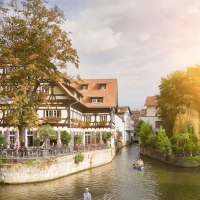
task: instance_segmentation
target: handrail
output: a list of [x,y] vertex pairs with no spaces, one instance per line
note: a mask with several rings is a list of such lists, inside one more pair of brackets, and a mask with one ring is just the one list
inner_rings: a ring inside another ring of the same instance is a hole
[[61,146],[63,147],[52,147],[52,146],[48,148],[37,147],[33,147],[25,148],[25,147],[18,149],[14,149],[10,148],[0,149],[0,160],[15,160],[19,161],[23,159],[23,160],[28,159],[41,159],[53,157],[58,157],[75,154],[78,152],[82,152],[93,151],[97,150],[106,149],[110,147],[106,144],[90,144],[92,145],[80,146],[78,148],[74,146],[74,147],[71,146],[67,147]]

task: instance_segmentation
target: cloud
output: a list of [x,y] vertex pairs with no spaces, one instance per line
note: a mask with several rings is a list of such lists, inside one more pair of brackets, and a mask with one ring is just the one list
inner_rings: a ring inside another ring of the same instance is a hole
[[[128,105],[133,108],[143,106],[146,96],[153,95],[158,92],[158,86],[160,82],[160,78],[176,70],[184,69],[188,66],[194,65],[200,63],[200,28],[199,24],[200,14],[200,0],[167,0],[163,1],[157,0],[98,0],[66,0],[59,0],[59,2],[65,10],[65,13],[71,14],[67,22],[64,26],[65,29],[72,32],[71,36],[73,44],[78,51],[80,58],[80,68],[78,72],[83,78],[118,78],[119,98],[120,105]],[[66,3],[70,4],[69,8]],[[57,0],[50,0],[56,2]]]
[[121,36],[121,33],[114,33],[112,29],[109,27],[104,27],[98,30],[85,30],[84,32],[80,32],[73,36],[75,43],[74,43],[80,51],[88,53],[95,53],[99,51],[106,51],[114,48],[117,47]]

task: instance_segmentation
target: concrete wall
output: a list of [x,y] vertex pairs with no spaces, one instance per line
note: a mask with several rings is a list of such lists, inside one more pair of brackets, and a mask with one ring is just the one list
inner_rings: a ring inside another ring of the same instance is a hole
[[112,161],[115,155],[115,149],[106,149],[104,150],[100,150],[89,152],[83,153],[84,157],[83,161],[77,164],[75,162],[75,155],[72,155],[60,157],[54,159],[50,159],[45,161],[41,161],[41,163],[37,164],[22,164],[18,163],[16,164],[5,164],[0,166],[0,182],[11,184],[27,183],[34,182],[40,182],[55,179],[61,177],[78,172],[95,167],[106,164]]
[[166,156],[162,154],[162,153],[151,148],[142,148],[141,146],[140,151],[141,154],[157,160],[173,165],[179,167],[188,167],[186,168],[198,167],[200,166],[200,162],[193,160],[188,159],[185,157]]

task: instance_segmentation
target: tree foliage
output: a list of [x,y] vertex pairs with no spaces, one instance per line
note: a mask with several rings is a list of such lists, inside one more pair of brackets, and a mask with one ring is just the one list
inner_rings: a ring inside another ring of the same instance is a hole
[[104,142],[104,143],[110,140],[112,135],[112,133],[107,131],[104,131],[102,134],[102,139]]
[[[24,128],[38,126],[38,117],[36,113],[39,106],[47,101],[47,96],[45,91],[53,87],[65,74],[63,70],[67,68],[67,63],[71,63],[78,67],[78,59],[77,52],[73,47],[68,33],[61,29],[61,26],[65,20],[63,13],[58,7],[50,8],[46,5],[46,0],[23,0],[19,1],[15,0],[11,0],[9,4],[0,6],[1,17],[0,20],[0,72],[2,73],[0,81],[0,94],[2,99],[6,99],[4,109],[10,111],[6,113],[6,117],[5,119],[10,126],[18,127],[21,133]],[[8,100],[11,102],[8,105]],[[61,68],[63,72],[61,74]]]
[[197,143],[198,141],[196,137],[195,136],[195,135],[187,133],[177,133],[175,134],[174,134],[170,140],[172,145],[172,149],[174,153],[181,154],[185,154],[183,153],[187,154],[185,153],[191,154],[193,151],[198,149],[198,145]]
[[166,134],[164,129],[161,126],[157,136],[156,144],[156,148],[160,151],[166,155],[171,155],[172,152],[171,145],[170,141]]
[[4,146],[5,142],[5,139],[3,135],[0,135],[0,145],[3,144]]
[[82,141],[82,139],[83,139],[81,135],[75,135],[74,138],[74,143],[80,145]]
[[154,134],[154,132],[152,128],[152,126],[147,123],[143,122],[140,128],[139,137],[140,137],[141,145],[146,146],[150,143],[149,142],[148,139],[150,135]]
[[54,140],[57,139],[57,134],[55,130],[49,125],[42,125],[44,126],[40,126],[37,131],[37,138],[41,139],[39,140],[44,142],[48,139]]
[[140,129],[142,125],[144,122],[143,120],[139,120],[136,127],[136,133],[138,134],[140,131]]
[[61,131],[61,139],[62,143],[66,145],[67,147],[68,145],[69,144],[71,140],[71,136],[70,133],[69,133],[66,131]]
[[194,110],[198,111],[199,114],[200,110],[200,79],[199,81],[200,73],[200,66],[195,66],[197,67],[191,67],[189,68],[185,71],[177,71],[169,75],[165,78],[161,78],[161,83],[159,86],[160,91],[158,95],[157,96],[157,103],[159,111],[160,117],[162,118],[163,122],[163,126],[166,130],[169,136],[173,135],[173,130],[175,119],[178,113],[185,113],[187,109]]

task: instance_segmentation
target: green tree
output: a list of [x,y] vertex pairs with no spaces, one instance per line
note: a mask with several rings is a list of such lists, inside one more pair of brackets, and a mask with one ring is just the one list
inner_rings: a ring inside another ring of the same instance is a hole
[[[4,120],[11,126],[18,127],[21,135],[27,127],[37,127],[38,123],[37,109],[47,101],[47,95],[45,92],[56,85],[60,80],[66,74],[64,70],[67,68],[67,63],[71,63],[78,67],[78,59],[77,52],[73,47],[68,33],[61,29],[61,26],[65,20],[63,13],[58,7],[50,8],[46,5],[46,0],[24,0],[18,1],[12,0],[9,4],[0,6],[1,17],[0,20],[0,70],[3,74],[0,80],[0,96],[5,99],[4,109],[5,116]],[[5,111],[9,109],[9,113]]]
[[48,140],[47,139],[53,140],[57,139],[57,134],[55,130],[49,125],[42,125],[44,126],[40,126],[37,131],[37,138],[44,143]]
[[165,78],[161,78],[161,83],[159,87],[160,91],[159,95],[157,95],[157,105],[159,110],[159,114],[163,121],[163,126],[166,130],[170,137],[172,135],[174,123],[177,113],[184,112],[185,106],[186,105],[183,94],[185,94],[184,83],[186,77],[184,72],[178,71],[176,71]]
[[157,136],[156,147],[159,151],[167,155],[171,155],[172,152],[171,145],[170,141],[166,134],[164,129],[161,126]]
[[66,131],[61,131],[61,139],[62,143],[66,145],[67,147],[68,145],[69,144],[71,140],[71,136],[70,133],[69,133]]
[[198,149],[198,145],[197,143],[198,141],[195,135],[187,133],[177,133],[175,134],[174,134],[170,140],[172,145],[172,148],[173,152],[180,154],[186,153],[191,154],[192,152],[193,151]]
[[140,130],[141,127],[144,122],[143,120],[139,120],[136,127],[136,133],[139,134]]
[[148,145],[148,139],[150,135],[154,134],[154,132],[152,128],[152,126],[147,123],[143,122],[140,128],[139,137],[140,137],[141,145],[146,146]]
[[157,104],[160,116],[162,118],[163,122],[163,126],[167,132],[168,136],[172,136],[174,124],[177,114],[185,113],[188,110],[196,110],[199,114],[200,110],[200,93],[199,95],[200,87],[200,82],[199,78],[200,74],[200,66],[195,67],[186,68],[188,69],[185,71],[177,71],[169,75],[165,78],[161,78],[161,83],[159,86],[160,91],[158,95],[157,96]]

